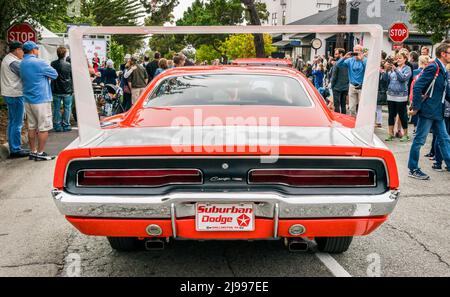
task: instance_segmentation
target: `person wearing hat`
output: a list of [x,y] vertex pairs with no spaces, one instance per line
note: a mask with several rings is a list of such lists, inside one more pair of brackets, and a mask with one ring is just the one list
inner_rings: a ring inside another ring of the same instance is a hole
[[[52,107],[51,102],[53,101],[50,81],[56,79],[58,75],[57,71],[43,60],[38,58],[39,52],[39,47],[33,41],[28,41],[22,46],[25,54],[24,58],[20,65],[20,70],[23,86],[23,94],[25,102],[25,108],[28,124],[28,134],[30,149],[30,160],[41,161],[51,160],[56,157],[50,156],[43,151],[48,138],[48,131],[53,128],[52,117]],[[38,145],[36,148],[36,139],[37,138]]]
[[20,76],[20,64],[24,54],[22,47],[22,43],[14,41],[9,46],[9,52],[2,61],[0,77],[1,83],[1,94],[5,99],[8,109],[8,125],[7,132],[10,154],[10,158],[28,157],[30,151],[21,148],[21,132],[23,124],[24,112],[24,102],[22,90],[22,82]]

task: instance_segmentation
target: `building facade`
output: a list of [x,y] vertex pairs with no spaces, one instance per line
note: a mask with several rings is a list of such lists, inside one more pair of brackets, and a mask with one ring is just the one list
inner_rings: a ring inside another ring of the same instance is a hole
[[[395,50],[394,45],[390,39],[388,31],[392,24],[396,22],[403,22],[409,29],[409,38],[401,45],[415,51],[419,51],[423,47],[427,47],[432,51],[434,47],[428,35],[424,35],[417,30],[413,24],[409,22],[410,17],[403,0],[383,0],[377,1],[358,0],[352,2],[358,2],[358,9],[353,15],[359,24],[378,24],[383,28],[384,34],[382,50],[389,54]],[[274,36],[274,45],[279,49],[278,56],[283,56],[290,57],[294,60],[299,56],[305,61],[312,61],[316,55],[332,55],[336,46],[336,34],[316,34],[318,33],[304,34],[287,34]],[[285,24],[290,25],[328,25],[337,24],[337,16],[338,8],[333,5],[331,8]],[[370,43],[370,37],[366,34],[346,34],[345,49],[349,51],[353,49],[354,44],[358,43],[365,47]],[[322,47],[316,50],[312,49],[311,41],[316,38],[322,40]],[[347,9],[347,23],[349,23],[351,14],[350,7],[351,6],[348,2]],[[297,1],[305,4],[313,0],[302,1]],[[374,4],[379,4],[379,7],[374,7]]]
[[317,13],[331,8],[337,5],[339,0],[256,0],[256,2],[265,3],[269,14],[268,20],[263,22],[263,25],[286,25],[293,22],[304,18]]

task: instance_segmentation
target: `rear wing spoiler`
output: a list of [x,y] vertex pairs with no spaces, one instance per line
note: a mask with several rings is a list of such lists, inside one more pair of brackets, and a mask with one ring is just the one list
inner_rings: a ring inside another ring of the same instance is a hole
[[83,26],[71,28],[69,32],[69,43],[70,47],[75,100],[76,104],[79,134],[79,147],[88,147],[91,142],[102,136],[103,132],[101,128],[98,116],[86,58],[84,53],[82,40],[84,35],[119,34],[151,35],[158,34],[232,34],[255,33],[282,34],[311,33],[327,34],[346,33],[366,33],[366,45],[369,49],[363,87],[355,127],[352,131],[354,136],[368,145],[373,147],[374,141],[374,126],[379,78],[379,67],[381,60],[381,49],[383,34],[382,26],[375,25],[290,25],[288,26],[208,26],[136,27],[87,27]]

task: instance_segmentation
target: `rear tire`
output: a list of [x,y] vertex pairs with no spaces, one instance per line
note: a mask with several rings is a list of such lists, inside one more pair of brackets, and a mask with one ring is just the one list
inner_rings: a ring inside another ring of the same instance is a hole
[[107,237],[108,240],[112,248],[118,251],[125,251],[123,252],[131,251],[135,251],[138,247],[138,239],[134,237]]
[[317,244],[318,250],[321,252],[334,253],[332,254],[342,253],[348,250],[349,247],[352,241],[353,237],[316,237],[315,240]]

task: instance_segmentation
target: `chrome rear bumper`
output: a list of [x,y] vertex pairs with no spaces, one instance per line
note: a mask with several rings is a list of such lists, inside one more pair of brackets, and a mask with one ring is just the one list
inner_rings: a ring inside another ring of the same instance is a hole
[[180,193],[161,196],[117,196],[73,195],[63,191],[53,190],[52,195],[59,210],[63,215],[81,217],[116,218],[176,218],[191,217],[195,215],[195,202],[231,203],[250,202],[255,203],[255,213],[256,217],[282,219],[305,218],[323,218],[384,216],[390,214],[396,206],[400,192],[396,190],[387,192],[380,195],[321,195],[287,196],[276,193],[265,192],[255,193],[230,192],[226,193]]

